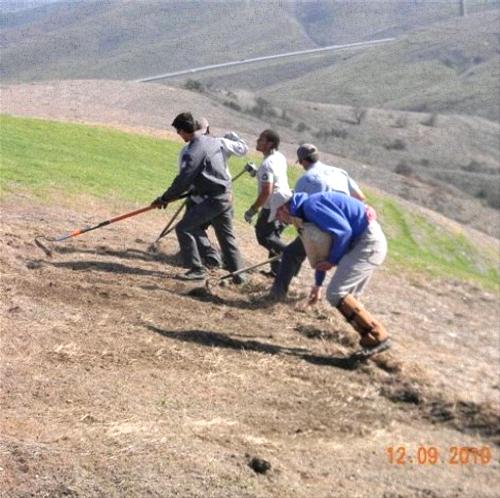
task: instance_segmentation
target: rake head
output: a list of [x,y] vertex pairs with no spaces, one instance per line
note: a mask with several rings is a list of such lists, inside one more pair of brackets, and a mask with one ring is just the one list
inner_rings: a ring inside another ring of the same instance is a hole
[[147,247],[147,252],[156,254],[159,252],[159,248],[157,242],[154,242]]
[[48,257],[52,257],[53,253],[46,245],[42,243],[40,239],[44,239],[47,241],[49,241],[50,240],[45,237],[41,236],[42,237],[37,237],[34,239],[35,245],[41,249]]

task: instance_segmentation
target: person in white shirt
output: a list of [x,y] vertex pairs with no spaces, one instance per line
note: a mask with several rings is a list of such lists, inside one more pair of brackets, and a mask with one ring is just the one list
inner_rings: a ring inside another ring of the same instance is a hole
[[[290,192],[287,175],[287,164],[285,156],[278,151],[280,140],[278,133],[270,129],[263,130],[257,139],[256,150],[262,153],[264,157],[257,171],[258,191],[257,198],[244,215],[246,222],[251,223],[254,216],[258,213],[255,230],[258,243],[269,251],[269,257],[280,255],[286,246],[285,242],[279,238],[285,226],[275,220],[269,221],[270,209],[269,201],[273,193],[280,192],[286,193]],[[271,275],[275,276],[279,266],[279,259],[271,263]]]

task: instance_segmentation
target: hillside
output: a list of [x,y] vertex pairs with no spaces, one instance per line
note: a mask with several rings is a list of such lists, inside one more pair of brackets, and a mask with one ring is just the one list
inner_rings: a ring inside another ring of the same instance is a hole
[[[51,119],[107,124],[166,136],[171,132],[170,121],[175,114],[190,109],[197,115],[209,117],[214,133],[221,134],[230,129],[236,129],[253,146],[259,132],[270,126],[279,130],[283,143],[282,147],[290,162],[294,163],[297,144],[312,140],[325,152],[322,157],[325,162],[344,168],[364,185],[372,186],[430,208],[470,226],[495,236],[499,236],[498,211],[487,206],[488,191],[494,202],[498,183],[498,152],[497,144],[498,125],[475,118],[439,116],[433,126],[422,124],[429,121],[430,115],[426,113],[402,113],[371,110],[359,125],[353,122],[353,108],[306,103],[290,103],[290,122],[278,119],[282,112],[258,114],[235,109],[227,104],[233,99],[225,94],[208,94],[154,84],[146,84],[103,81],[60,81],[44,83],[2,86],[1,91],[1,112],[22,116],[43,117]],[[322,130],[330,132],[332,128],[345,131],[345,138],[328,135],[317,137],[312,134]],[[397,174],[395,170],[404,160],[411,169],[409,174]],[[405,150],[397,150],[390,146],[398,139],[404,141]],[[452,184],[438,179],[440,173],[449,175]],[[309,123],[309,129],[298,131],[299,124]],[[479,189],[485,187],[481,200],[477,197]],[[243,103],[240,97],[236,102]]]
[[248,89],[271,101],[292,102],[297,100],[350,106],[479,116],[496,122],[500,122],[500,105],[498,99],[500,92],[500,40],[499,36],[500,10],[496,9],[481,13],[471,14],[464,18],[455,18],[400,35],[395,42],[361,50],[350,50],[327,54],[290,59],[199,74],[195,78],[206,86],[232,89]]
[[[458,1],[445,1],[435,2],[427,1],[385,0],[381,2],[366,1],[346,2],[322,0],[314,2],[296,2],[295,11],[298,18],[304,26],[307,33],[319,45],[346,43],[374,38],[396,37],[420,27],[437,23],[448,19],[455,18],[460,14],[460,6]],[[496,0],[466,0],[466,6],[468,15],[500,7],[500,2]]]
[[[157,255],[146,250],[173,210],[153,211],[52,246],[54,254],[49,259],[32,243],[35,235],[55,235],[139,207],[166,175],[162,159],[174,154],[176,142],[93,127],[8,118],[2,120],[2,176],[0,260],[2,298],[0,312],[1,358],[1,489],[9,496],[88,497],[150,496],[280,498],[401,496],[407,498],[469,496],[473,498],[495,497],[499,482],[498,330],[494,325],[499,296],[468,275],[450,274],[445,262],[478,261],[491,250],[496,261],[498,243],[420,208],[377,192],[371,192],[390,240],[391,260],[375,275],[363,302],[387,324],[394,341],[394,349],[363,365],[354,365],[345,358],[355,348],[356,336],[347,324],[325,304],[306,310],[302,306],[313,272],[304,266],[287,302],[271,305],[266,298],[270,280],[255,271],[245,287],[213,286],[210,293],[178,280],[177,244],[174,237],[165,238]],[[265,257],[248,225],[238,222],[235,230],[247,262],[256,262]],[[418,255],[435,254],[428,260],[445,273],[410,265],[412,246]],[[249,467],[254,456],[268,461],[272,467],[263,475]],[[140,183],[141,169],[121,167],[122,155],[150,173]],[[237,200],[254,186],[250,181],[234,185]],[[402,447],[407,451],[407,463],[397,463]],[[389,447],[398,452],[391,464]],[[212,282],[222,274],[211,273]]]
[[[87,0],[81,2],[61,1],[22,11],[10,12],[5,7],[0,14],[2,50],[0,76],[3,81],[29,81],[90,78],[133,80],[153,75],[200,66],[328,45],[354,42],[389,36],[399,36],[420,26],[428,26],[442,20],[456,18],[459,13],[456,2],[409,2],[405,0],[393,0],[381,2],[339,2],[331,0],[310,2],[273,0],[259,3],[257,9],[254,3],[242,0],[176,2],[116,0],[101,1]],[[499,0],[467,0],[469,13],[491,12],[500,6]],[[304,67],[298,66],[300,76],[308,76],[307,58]],[[298,76],[282,74],[279,66],[274,69],[281,74],[281,81]],[[245,82],[252,85],[252,78],[246,74]]]
[[[250,2],[184,2],[132,1],[110,0],[112,1],[60,2],[24,12],[4,15],[2,19],[3,35],[2,62],[0,75],[3,81],[24,81],[77,78],[95,78],[133,80],[153,74],[207,64],[227,61],[229,57],[235,59],[314,47],[300,25],[290,13],[286,3],[278,2],[264,2],[258,10]],[[227,16],[228,11],[235,14]]]

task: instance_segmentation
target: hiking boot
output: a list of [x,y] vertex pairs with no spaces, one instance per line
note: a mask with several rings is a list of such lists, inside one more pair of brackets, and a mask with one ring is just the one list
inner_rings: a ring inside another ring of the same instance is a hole
[[388,338],[374,346],[368,347],[364,347],[351,355],[352,359],[360,361],[365,360],[375,355],[383,352],[389,349],[392,345],[390,340]]
[[222,264],[220,261],[215,258],[211,257],[207,257],[204,262],[207,269],[216,269],[221,268]]
[[272,303],[284,302],[286,300],[287,294],[282,292],[278,292],[272,289],[271,290],[267,296],[267,299]]
[[268,278],[272,278],[274,279],[276,277],[277,273],[271,269],[269,270],[262,270],[261,269],[260,274],[265,276]]
[[234,275],[232,278],[233,283],[237,285],[241,285],[247,282],[248,281],[248,277],[244,274],[237,274],[239,275]]
[[198,268],[192,268],[180,277],[183,280],[192,281],[205,280],[206,278],[206,272],[204,269]]

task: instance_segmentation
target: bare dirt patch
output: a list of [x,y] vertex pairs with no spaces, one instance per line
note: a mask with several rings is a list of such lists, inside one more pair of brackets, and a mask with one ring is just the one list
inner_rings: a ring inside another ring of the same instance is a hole
[[[354,369],[345,359],[355,346],[356,334],[326,305],[304,310],[301,305],[312,272],[304,268],[288,302],[271,305],[264,299],[271,282],[256,271],[246,286],[216,287],[212,293],[190,293],[196,286],[178,281],[177,241],[170,237],[162,242],[159,255],[145,250],[164,225],[166,215],[155,211],[55,246],[53,258],[47,258],[32,241],[39,233],[55,234],[112,216],[109,206],[93,203],[91,217],[81,202],[79,210],[43,205],[27,197],[13,196],[3,201],[1,232],[1,413],[0,487],[6,496],[73,496],[352,497],[495,496],[498,485],[498,330],[492,317],[499,311],[497,298],[473,286],[451,281],[430,282],[379,271],[364,300],[368,308],[386,322],[396,344],[392,350]],[[389,464],[386,448],[403,446],[414,456],[419,446],[437,446],[443,459],[435,465]],[[490,464],[448,464],[447,457],[451,446],[490,447],[494,457]],[[236,226],[246,260],[253,263],[265,258],[247,227]],[[266,472],[256,471],[252,462],[268,462]],[[134,207],[117,205],[118,214]]]

